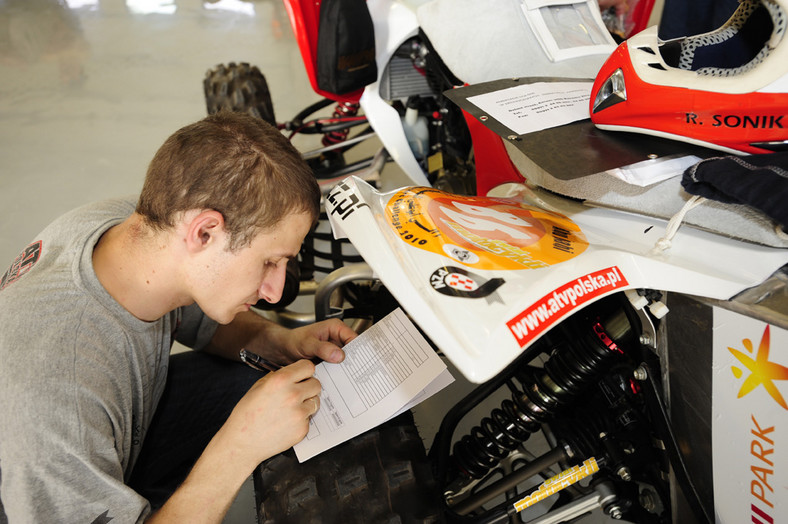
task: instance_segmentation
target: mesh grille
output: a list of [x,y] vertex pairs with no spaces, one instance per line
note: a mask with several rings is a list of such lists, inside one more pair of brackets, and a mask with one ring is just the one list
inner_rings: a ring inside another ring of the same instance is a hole
[[381,79],[380,89],[381,97],[386,100],[403,99],[416,95],[421,96],[431,96],[431,92],[425,76],[415,69],[410,58],[394,56],[385,69]]
[[731,18],[720,28],[713,32],[686,38],[682,41],[678,67],[685,70],[692,70],[697,49],[721,44],[735,37],[747,23],[755,10],[762,5],[769,12],[773,25],[773,30],[769,44],[764,46],[752,59],[743,64],[736,67],[703,67],[696,69],[698,74],[717,77],[727,77],[739,75],[753,69],[759,65],[784,36],[786,27],[786,15],[778,3],[771,0],[741,0],[739,7]]

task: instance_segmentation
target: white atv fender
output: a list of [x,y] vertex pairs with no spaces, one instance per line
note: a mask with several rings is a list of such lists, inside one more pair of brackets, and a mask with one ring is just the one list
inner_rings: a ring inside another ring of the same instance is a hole
[[[394,297],[468,380],[479,384],[495,376],[538,338],[575,311],[613,292],[644,288],[725,300],[759,283],[788,262],[786,250],[751,244],[688,227],[680,229],[669,248],[654,249],[666,230],[666,221],[615,210],[589,207],[548,193],[537,195],[525,186],[512,185],[506,198],[456,196],[426,187],[408,187],[383,194],[354,176],[337,185],[326,198],[325,206],[336,238],[347,237]],[[665,312],[652,309],[657,317]]]

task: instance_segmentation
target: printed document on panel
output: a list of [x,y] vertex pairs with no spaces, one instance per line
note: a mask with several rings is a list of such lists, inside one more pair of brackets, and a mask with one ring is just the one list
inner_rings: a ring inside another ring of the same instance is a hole
[[568,124],[576,121],[590,118],[589,109],[590,92],[594,82],[541,82],[526,84],[474,96],[468,97],[468,101],[515,133],[520,135]]
[[294,447],[297,458],[301,462],[375,427],[427,398],[454,381],[444,363],[414,326],[401,309],[397,309],[345,346],[346,359],[340,364],[322,362],[317,366],[315,375],[321,383],[320,408],[311,420],[308,436]]

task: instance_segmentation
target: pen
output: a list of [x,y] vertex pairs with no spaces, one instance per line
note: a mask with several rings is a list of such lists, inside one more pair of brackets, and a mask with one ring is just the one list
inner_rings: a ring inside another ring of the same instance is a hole
[[241,349],[239,355],[242,361],[251,367],[260,371],[275,371],[281,368],[282,366],[275,364],[260,356],[245,349]]

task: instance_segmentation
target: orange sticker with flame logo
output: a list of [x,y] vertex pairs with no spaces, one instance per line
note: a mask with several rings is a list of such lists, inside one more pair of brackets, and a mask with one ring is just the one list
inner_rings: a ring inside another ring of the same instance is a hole
[[406,188],[397,192],[386,205],[386,218],[404,242],[425,250],[450,257],[462,264],[479,269],[492,270],[534,269],[554,265],[575,257],[585,250],[588,244],[579,227],[567,217],[505,199],[454,195],[430,188]]

